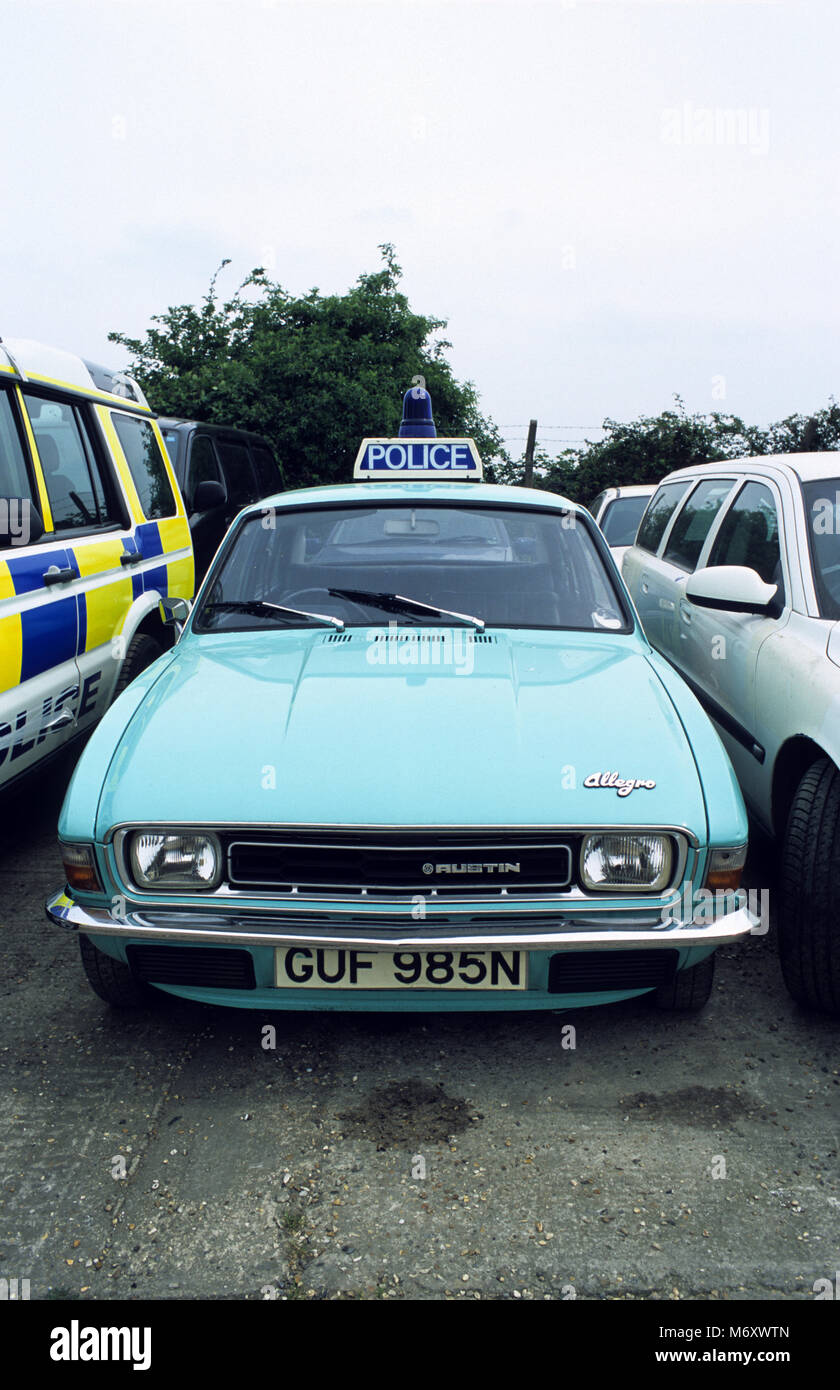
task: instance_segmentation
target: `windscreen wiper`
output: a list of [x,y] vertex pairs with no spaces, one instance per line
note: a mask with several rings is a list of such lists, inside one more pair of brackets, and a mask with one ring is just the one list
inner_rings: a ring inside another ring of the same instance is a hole
[[204,605],[205,609],[247,613],[248,615],[272,617],[276,614],[286,617],[304,619],[343,630],[345,625],[343,620],[332,616],[309,612],[258,600],[248,600],[246,601],[229,601],[209,602]]
[[484,630],[485,624],[483,619],[473,616],[436,607],[415,599],[396,594],[349,588],[331,588],[327,591],[333,596],[363,603],[379,608],[387,612],[422,615],[427,614],[451,619],[474,627],[480,631]]

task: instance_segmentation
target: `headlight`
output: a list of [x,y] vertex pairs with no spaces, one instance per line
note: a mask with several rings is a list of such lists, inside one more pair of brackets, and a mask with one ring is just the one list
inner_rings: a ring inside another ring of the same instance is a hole
[[654,892],[665,888],[672,875],[673,850],[671,839],[665,835],[610,832],[584,836],[580,856],[580,873],[584,887],[590,890],[637,890]]
[[208,889],[215,887],[219,880],[222,860],[220,845],[215,837],[207,834],[142,832],[132,834],[128,857],[133,881],[141,888],[180,888]]

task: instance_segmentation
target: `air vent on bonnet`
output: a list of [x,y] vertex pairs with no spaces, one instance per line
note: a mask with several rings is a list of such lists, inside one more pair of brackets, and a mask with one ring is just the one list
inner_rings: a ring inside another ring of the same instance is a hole
[[[355,633],[330,633],[323,636],[322,644],[346,643],[363,640],[367,643],[396,643],[401,644],[410,643],[423,645],[444,644],[453,640],[452,633],[448,631],[439,633],[393,632],[384,631],[370,636],[366,633],[362,639]],[[463,630],[463,641],[487,644],[494,644],[498,641],[495,635],[472,632],[458,628],[459,635]]]

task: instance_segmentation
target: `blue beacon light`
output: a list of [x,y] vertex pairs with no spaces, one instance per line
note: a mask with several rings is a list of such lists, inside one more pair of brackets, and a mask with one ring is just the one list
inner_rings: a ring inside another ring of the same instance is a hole
[[423,388],[416,386],[406,391],[403,400],[403,412],[398,437],[415,439],[436,438],[437,434],[432,414],[432,404],[430,394]]

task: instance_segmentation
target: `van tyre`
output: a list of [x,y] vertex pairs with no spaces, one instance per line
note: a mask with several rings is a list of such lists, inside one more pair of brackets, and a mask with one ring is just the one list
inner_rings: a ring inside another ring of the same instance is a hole
[[658,988],[654,993],[654,1003],[659,1010],[679,1012],[697,1011],[705,1006],[709,999],[713,988],[715,968],[715,954],[713,953],[694,966],[677,972],[671,982]]
[[128,965],[103,953],[84,935],[80,935],[79,941],[82,964],[89,983],[96,994],[102,999],[115,1007],[130,1008],[148,1005],[157,996],[152,987],[137,979]]
[[780,883],[779,944],[781,967],[787,989],[798,1003],[833,1015],[840,1014],[840,927],[837,898],[840,881],[840,771],[829,759],[823,758],[814,763],[802,777],[791,805],[783,844]]
[[159,657],[163,654],[164,648],[156,639],[144,633],[138,633],[132,638],[125,655],[114,690],[113,701],[117,698],[129,684]]

